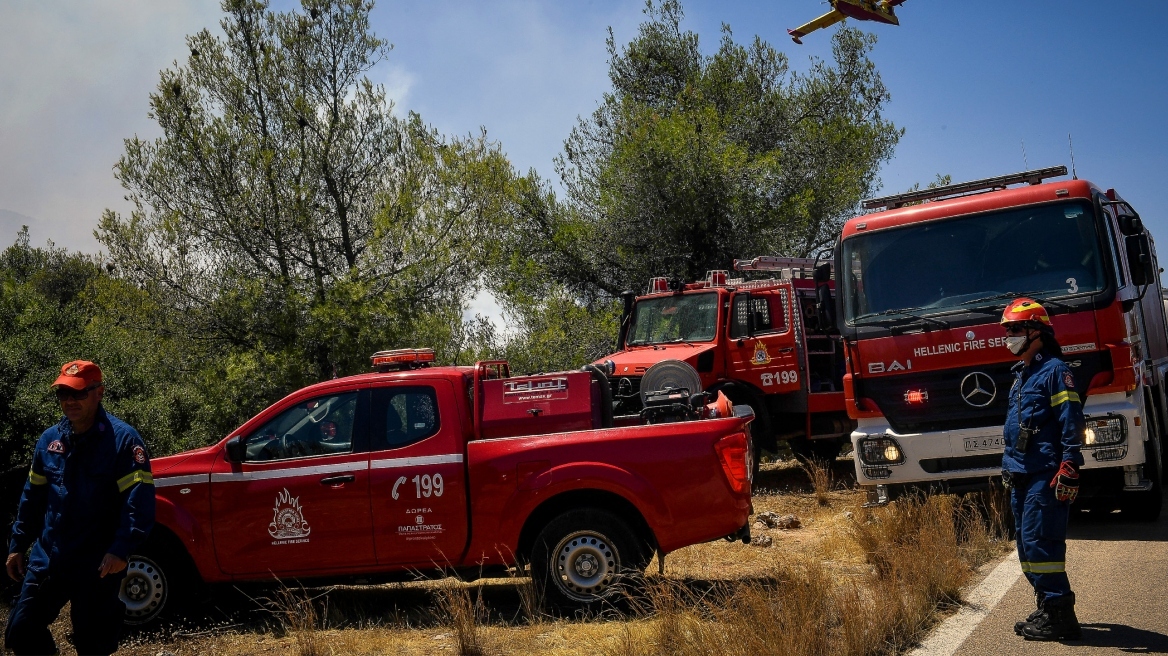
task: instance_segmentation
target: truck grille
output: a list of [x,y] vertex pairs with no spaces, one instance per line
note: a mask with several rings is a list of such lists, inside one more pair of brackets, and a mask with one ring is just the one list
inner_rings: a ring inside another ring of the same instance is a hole
[[919,464],[923,470],[931,474],[935,474],[947,472],[975,470],[982,469],[999,469],[1002,464],[1002,453],[971,456],[928,459],[919,460]]
[[[905,374],[868,379],[860,378],[856,393],[875,402],[894,430],[899,433],[919,433],[1003,425],[1008,409],[1008,394],[1013,383],[1012,362],[921,373],[910,372]],[[1064,356],[1075,375],[1077,389],[1085,390],[1096,373],[1110,366],[1110,354],[1105,351]],[[996,390],[993,400],[983,407],[976,407],[966,402],[962,395],[962,381],[975,372],[985,373],[993,380]],[[927,400],[911,404],[906,401],[906,392],[927,392]]]

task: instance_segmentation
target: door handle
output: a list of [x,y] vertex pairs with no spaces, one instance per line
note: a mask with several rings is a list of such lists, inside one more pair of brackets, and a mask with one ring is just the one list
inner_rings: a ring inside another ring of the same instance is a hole
[[320,480],[320,484],[325,485],[340,485],[346,483],[355,481],[355,475],[351,474],[343,474],[341,475],[325,477]]
[[780,353],[788,353],[793,351],[793,347],[786,347],[779,350]]

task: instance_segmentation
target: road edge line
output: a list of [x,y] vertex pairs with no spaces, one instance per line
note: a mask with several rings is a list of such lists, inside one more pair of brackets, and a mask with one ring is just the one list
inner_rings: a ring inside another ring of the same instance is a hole
[[965,602],[957,613],[943,621],[935,630],[914,649],[907,656],[952,656],[981,622],[1001,600],[1022,574],[1016,552],[1012,552],[980,583],[969,592]]

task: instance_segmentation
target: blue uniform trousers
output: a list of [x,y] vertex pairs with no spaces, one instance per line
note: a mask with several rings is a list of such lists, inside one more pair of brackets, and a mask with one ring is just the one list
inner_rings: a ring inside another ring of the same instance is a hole
[[100,578],[96,566],[92,570],[58,574],[28,569],[20,595],[10,612],[5,633],[5,643],[17,656],[53,654],[58,651],[48,627],[55,620],[66,602],[71,602],[71,615],[74,645],[80,655],[109,655],[117,650],[124,620],[125,606],[118,596],[124,572]]
[[1015,522],[1018,555],[1024,574],[1035,590],[1049,600],[1070,594],[1071,590],[1065,568],[1066,538],[1070,504],[1056,500],[1053,488],[1049,485],[1055,474],[1051,471],[1035,474],[1024,474],[1014,473],[1011,492],[1011,505]]

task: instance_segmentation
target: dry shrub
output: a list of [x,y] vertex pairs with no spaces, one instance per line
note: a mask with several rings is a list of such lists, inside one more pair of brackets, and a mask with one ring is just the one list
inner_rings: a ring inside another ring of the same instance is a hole
[[477,592],[473,600],[469,591],[458,579],[450,578],[442,581],[437,585],[436,600],[437,610],[442,618],[449,626],[453,632],[459,656],[483,656],[486,652],[481,626],[487,618],[487,610],[482,601],[481,591]]
[[765,578],[703,585],[656,577],[647,583],[641,610],[652,617],[646,636],[626,629],[621,640],[598,647],[597,652],[626,656],[679,656],[695,654],[753,655],[758,654],[872,656],[896,653],[913,644],[934,620],[937,608],[958,603],[961,588],[969,581],[973,565],[1002,544],[987,521],[986,506],[973,501],[959,503],[955,497],[906,498],[884,508],[862,511],[848,534],[863,550],[871,571],[843,577],[818,558],[785,562]]
[[[326,653],[319,632],[323,627],[323,618],[328,615],[327,592],[313,597],[304,587],[292,588],[281,583],[274,597],[258,600],[262,606],[271,612],[279,619],[285,630],[293,636],[296,646],[296,653],[300,656],[322,656]],[[322,600],[323,608],[317,608],[317,601]]]
[[801,458],[799,467],[805,472],[814,491],[814,495],[819,505],[825,507],[830,504],[829,494],[834,486],[830,463],[816,458]]
[[521,611],[528,624],[533,625],[541,624],[545,618],[544,609],[544,599],[543,592],[530,576],[517,583],[517,589],[519,594]]

